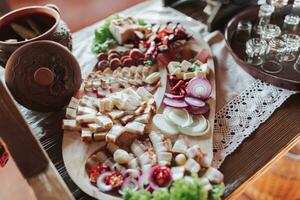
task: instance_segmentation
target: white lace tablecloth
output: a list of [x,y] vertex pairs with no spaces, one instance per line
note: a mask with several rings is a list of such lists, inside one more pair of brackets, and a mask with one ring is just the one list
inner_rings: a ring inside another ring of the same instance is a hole
[[[219,167],[226,157],[230,154],[242,143],[244,139],[251,135],[260,124],[265,122],[278,107],[289,97],[295,92],[273,86],[255,79],[249,75],[238,66],[231,57],[222,62],[228,62],[227,66],[232,66],[229,68],[218,68],[216,62],[217,98],[217,111],[215,120],[214,135],[214,158],[213,162],[214,166]],[[120,13],[123,16],[131,16],[141,18],[151,22],[156,22],[177,21],[182,23],[185,27],[190,29],[195,34],[204,36],[208,34],[206,25],[187,16],[171,8],[164,8],[160,7],[159,2],[152,1],[148,1],[131,8]],[[78,60],[82,69],[83,76],[86,77],[93,68],[97,61],[91,51],[91,46],[93,38],[93,32],[101,21],[74,34],[74,53]],[[221,44],[225,49],[225,42],[221,42],[211,46],[219,49]]]

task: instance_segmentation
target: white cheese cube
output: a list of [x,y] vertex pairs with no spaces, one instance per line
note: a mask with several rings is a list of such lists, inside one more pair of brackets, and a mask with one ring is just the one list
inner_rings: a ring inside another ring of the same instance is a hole
[[114,125],[107,134],[106,137],[106,141],[110,142],[114,142],[112,143],[116,142],[117,139],[124,131],[125,130],[123,126],[119,125]]
[[78,99],[74,97],[72,97],[68,106],[68,108],[70,108],[77,109],[77,108],[79,104],[79,99]]
[[81,134],[81,140],[84,142],[90,142],[92,139],[92,133],[93,135],[92,131],[91,131],[88,129],[82,129]]
[[186,161],[186,162],[184,166],[186,170],[190,172],[191,173],[198,173],[200,171],[201,167],[194,159],[190,158]]
[[125,112],[120,110],[112,110],[109,114],[108,112],[108,115],[111,119],[116,120],[114,119],[118,119],[124,116],[125,114]]
[[84,115],[80,115],[76,117],[76,120],[78,124],[87,123],[93,123],[95,122],[96,114],[86,114]]
[[181,69],[183,72],[187,72],[188,69],[192,67],[192,63],[188,62],[190,61],[184,60],[183,60],[180,65]]
[[146,89],[143,87],[139,87],[136,91],[136,93],[143,99],[141,100],[148,101],[149,99],[153,99],[154,98],[152,94]]
[[77,113],[78,115],[89,114],[96,114],[97,112],[94,108],[79,106],[78,105]]
[[144,124],[137,122],[130,122],[126,124],[125,129],[126,131],[131,133],[143,135],[143,134],[145,130],[145,124]]
[[183,166],[179,166],[177,167],[172,167],[171,169],[172,179],[175,180],[182,179],[184,175],[185,168]]
[[81,127],[77,125],[76,120],[70,119],[64,119],[63,122],[63,127],[61,127],[65,130],[74,131],[80,131],[81,129]]
[[75,119],[76,117],[76,109],[71,108],[67,108],[66,111],[66,118],[71,119]]
[[102,128],[102,132],[104,130],[108,130],[112,128],[113,124],[112,120],[108,117],[104,115],[99,115],[101,116],[97,116],[95,119],[95,122]]
[[193,78],[197,75],[193,72],[187,72],[183,74],[183,78],[184,80],[188,80]]

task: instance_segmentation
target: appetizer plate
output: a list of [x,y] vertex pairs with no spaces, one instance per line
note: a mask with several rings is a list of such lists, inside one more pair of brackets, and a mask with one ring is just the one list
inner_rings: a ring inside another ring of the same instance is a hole
[[[107,144],[104,142],[94,142],[88,143],[82,142],[81,137],[77,132],[68,131],[64,131],[62,148],[63,158],[66,168],[71,178],[82,191],[95,198],[103,200],[120,200],[121,198],[117,196],[111,195],[107,193],[100,192],[97,187],[91,186],[90,180],[86,171],[86,162],[89,157],[98,150],[104,147]],[[161,65],[159,68],[161,85],[154,94],[154,99],[158,108],[161,105],[165,92],[167,85],[167,71],[165,67]]]
[[[104,193],[92,184],[86,168],[87,160],[94,154],[106,146],[106,141],[90,142],[83,142],[84,137],[77,132],[64,130],[62,149],[63,158],[66,168],[71,178],[82,191],[95,198],[100,199],[108,199],[110,200],[121,199],[119,195],[115,192]],[[200,146],[202,151],[206,156],[206,162],[210,165],[213,158],[213,134],[214,120],[216,101],[216,94],[215,73],[213,60],[211,56],[208,56],[207,64],[209,72],[206,77],[210,84],[211,88],[211,92],[208,99],[205,100],[205,104],[209,106],[209,112],[205,116],[208,126],[205,130],[205,134],[198,136],[192,136],[180,134],[180,137],[184,137],[186,142],[189,147],[196,145]],[[161,104],[164,100],[165,94],[171,90],[168,79],[168,66],[166,66],[169,62],[164,62],[158,58],[158,64],[157,71],[159,72],[160,80],[160,86],[153,94],[157,112],[155,114],[163,114],[170,107]],[[194,35],[193,38],[188,40],[182,48],[181,52],[198,52],[203,49],[205,49],[212,56],[210,48],[206,42]],[[160,132],[161,132],[160,128],[153,123],[154,119],[147,123],[146,129],[154,130]],[[172,140],[172,144],[176,142],[179,136],[177,135],[171,135],[166,134],[165,136]],[[90,112],[89,108],[88,110],[83,110],[80,112]],[[127,139],[122,138],[125,144]],[[107,61],[101,63],[106,65]],[[120,121],[122,120],[116,119]],[[106,139],[107,141],[107,134]]]

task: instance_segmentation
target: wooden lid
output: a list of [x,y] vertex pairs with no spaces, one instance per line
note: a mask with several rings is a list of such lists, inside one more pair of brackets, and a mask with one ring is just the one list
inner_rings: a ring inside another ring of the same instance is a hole
[[70,99],[79,88],[81,83],[81,73],[79,65],[75,58],[70,51],[63,46],[55,42],[49,41],[36,41],[25,45],[16,50],[10,57],[6,65],[5,75],[5,79],[7,86],[17,102],[30,109],[38,111],[51,111],[58,110],[69,103]]

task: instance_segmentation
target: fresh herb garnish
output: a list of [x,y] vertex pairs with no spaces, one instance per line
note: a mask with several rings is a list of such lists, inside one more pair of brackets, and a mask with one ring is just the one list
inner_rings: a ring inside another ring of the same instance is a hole
[[103,24],[100,25],[95,31],[94,35],[95,35],[92,48],[92,51],[97,54],[97,53],[109,51],[107,50],[113,45],[117,43],[115,39],[113,37],[109,29],[109,26],[112,20],[118,19],[121,18],[117,15],[113,15],[104,20]]
[[150,192],[144,190],[134,191],[129,188],[126,189],[123,198],[125,200],[219,200],[224,192],[225,187],[223,183],[216,185],[212,185],[213,189],[209,192],[205,189],[201,180],[196,176],[191,179],[194,181],[188,181],[184,179],[181,179],[174,181],[170,189],[164,189],[155,191],[151,194]]

